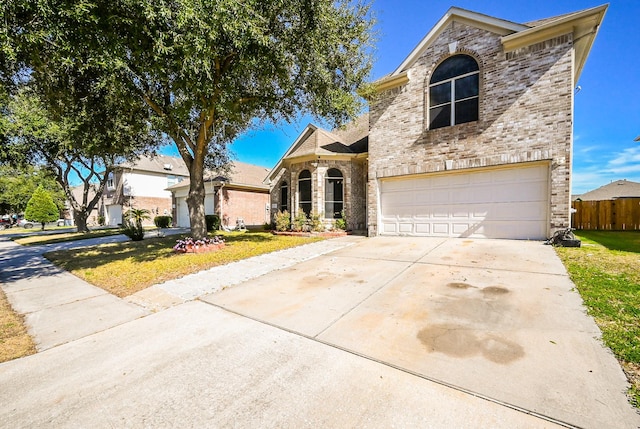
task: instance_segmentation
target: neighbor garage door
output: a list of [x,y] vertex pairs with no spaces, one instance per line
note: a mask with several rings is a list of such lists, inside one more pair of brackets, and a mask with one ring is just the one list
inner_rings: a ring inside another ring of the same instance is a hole
[[513,168],[479,170],[465,173],[447,173],[404,178],[381,180],[380,187],[381,216],[380,221],[380,232],[384,235],[399,235],[489,238],[544,239],[547,235],[549,203],[548,165],[535,164]]

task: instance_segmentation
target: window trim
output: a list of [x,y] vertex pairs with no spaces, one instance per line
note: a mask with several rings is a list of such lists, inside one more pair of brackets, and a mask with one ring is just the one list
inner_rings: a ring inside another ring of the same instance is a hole
[[[446,58],[437,65],[433,70],[429,79],[428,88],[425,101],[427,106],[427,129],[432,130],[449,127],[472,122],[478,121],[480,113],[480,89],[481,85],[480,78],[480,68],[479,63],[473,56],[466,54],[457,54]],[[458,75],[432,83],[431,78],[439,67],[448,60],[458,56],[462,56],[470,58],[476,63],[478,70],[473,71]],[[474,75],[478,75],[477,95],[456,100],[455,85],[457,81]],[[477,116],[474,120],[456,123],[456,105],[460,103],[474,99],[477,100]],[[448,83],[450,84],[450,89],[448,102],[431,106],[431,94],[432,88],[442,85]],[[431,126],[432,118],[431,119],[432,110],[444,106],[450,106],[449,119],[448,125],[433,127]]]

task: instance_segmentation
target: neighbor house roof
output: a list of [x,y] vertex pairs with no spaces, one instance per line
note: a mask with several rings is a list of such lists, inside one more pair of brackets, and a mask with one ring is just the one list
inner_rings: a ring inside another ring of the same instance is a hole
[[[403,85],[409,81],[408,70],[418,59],[422,54],[451,23],[457,22],[485,29],[501,36],[501,41],[505,52],[511,52],[523,47],[529,46],[568,33],[572,33],[575,56],[574,81],[577,82],[608,6],[604,5],[523,24],[516,23],[467,10],[455,7],[450,8],[438,22],[427,34],[395,71],[376,82],[377,89],[381,91]],[[455,41],[450,49],[456,50]]]
[[167,174],[189,177],[189,172],[182,158],[168,156],[166,155],[156,155],[154,156],[148,156],[141,157],[134,162],[126,162],[119,165],[117,167],[125,170],[130,169],[141,171]]
[[[223,182],[227,185],[244,188],[248,188],[262,190],[268,190],[268,187],[263,182],[269,171],[268,168],[236,161],[234,161],[228,174],[217,175],[210,172],[206,172],[204,177],[205,181]],[[188,187],[190,183],[190,179],[186,179],[166,189],[172,191],[181,188]]]
[[631,197],[640,198],[640,183],[626,180],[618,180],[583,194],[576,196],[575,199],[579,199],[583,201],[591,201],[608,200],[627,197]]
[[316,158],[339,157],[343,156],[350,157],[358,156],[368,152],[369,117],[367,113],[348,124],[330,131],[322,129],[312,124],[308,125],[298,137],[265,179],[266,181],[273,180],[286,162],[294,160],[302,161],[306,158],[312,159]]

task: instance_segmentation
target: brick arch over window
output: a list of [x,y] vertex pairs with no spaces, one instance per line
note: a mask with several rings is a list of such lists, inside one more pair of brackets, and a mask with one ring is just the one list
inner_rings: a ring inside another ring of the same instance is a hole
[[435,129],[479,120],[479,100],[480,76],[478,62],[472,56],[464,54],[458,54],[447,58],[436,67],[429,79],[427,102],[428,106],[428,129]]

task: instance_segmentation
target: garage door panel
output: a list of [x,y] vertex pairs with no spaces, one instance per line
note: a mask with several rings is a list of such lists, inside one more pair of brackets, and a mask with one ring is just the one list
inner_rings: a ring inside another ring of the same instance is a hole
[[522,167],[447,174],[381,182],[381,221],[383,234],[389,234],[505,238],[518,238],[541,239],[547,236],[549,187],[547,164]]
[[435,222],[432,224],[433,228],[433,233],[436,235],[442,235],[449,236],[450,234],[450,224],[446,223],[439,223]]

